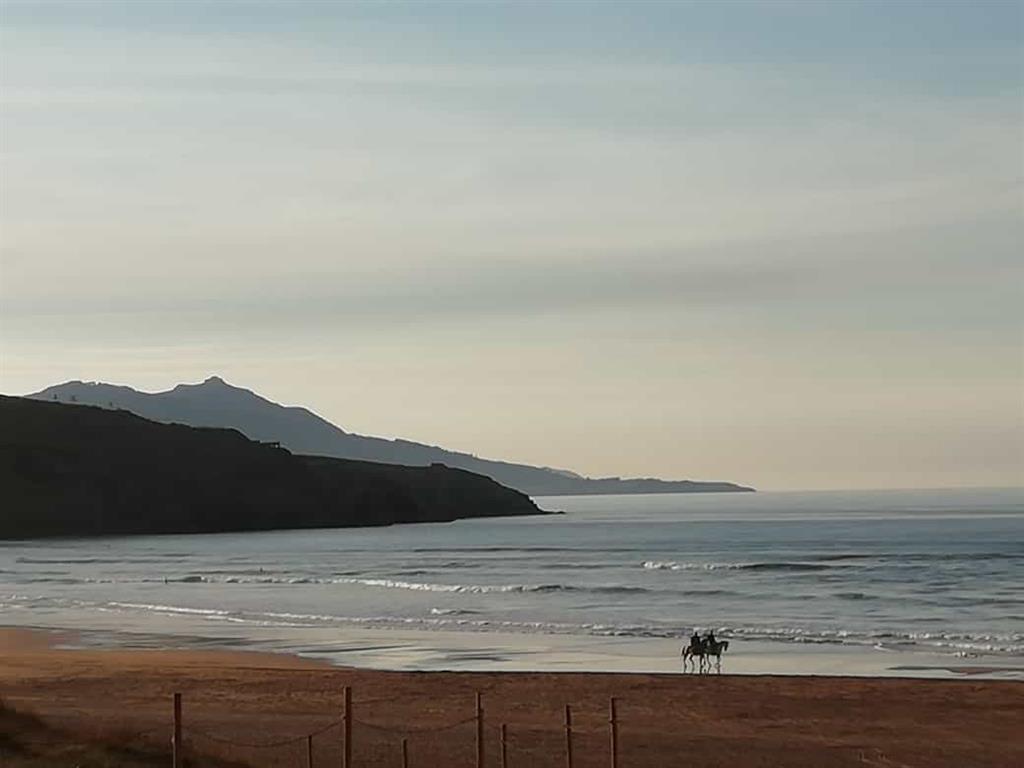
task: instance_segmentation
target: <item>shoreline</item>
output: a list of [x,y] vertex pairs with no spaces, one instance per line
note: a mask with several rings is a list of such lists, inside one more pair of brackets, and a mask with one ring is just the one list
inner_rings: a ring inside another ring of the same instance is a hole
[[[409,669],[394,667],[338,663],[326,656],[283,649],[267,649],[241,646],[227,641],[219,642],[204,638],[152,634],[140,635],[79,630],[69,628],[19,627],[0,625],[0,653],[49,652],[77,654],[100,653],[140,654],[154,658],[159,655],[188,660],[189,664],[236,662],[259,661],[263,667],[292,668],[312,668],[353,671],[429,674],[539,674],[555,676],[587,674],[638,675],[669,678],[702,676],[752,678],[819,678],[845,680],[919,680],[1024,682],[1024,664],[981,663],[973,665],[953,661],[937,665],[900,664],[887,667],[889,674],[879,674],[808,671],[768,672],[723,670],[697,674],[680,670],[614,669],[540,669],[528,666],[505,669],[467,668]],[[953,677],[938,677],[934,674],[901,675],[900,672],[949,672]],[[994,676],[1002,673],[1020,675],[1020,678]],[[382,630],[388,634],[402,630]]]
[[[495,765],[497,725],[508,726],[514,766],[563,765],[562,710],[567,703],[573,706],[578,766],[607,765],[608,697],[617,697],[623,764],[635,768],[673,764],[683,755],[694,764],[740,768],[759,765],[800,766],[824,765],[999,766],[1024,762],[1024,737],[1017,726],[1024,715],[1024,684],[1009,681],[805,676],[499,672],[406,672],[345,668],[292,655],[240,650],[126,650],[112,647],[69,649],[81,639],[70,633],[0,629],[0,694],[5,701],[73,734],[136,733],[147,748],[166,751],[171,693],[183,692],[187,746],[207,755],[265,766],[269,748],[228,746],[202,737],[203,733],[226,741],[266,744],[326,729],[315,744],[318,764],[338,764],[338,734],[329,730],[342,712],[343,686],[351,686],[357,726],[354,735],[359,768],[393,765],[400,738],[408,738],[415,765],[472,765],[474,695],[481,692],[486,722],[488,765]],[[301,765],[287,752],[277,755],[275,765]]]
[[[68,638],[58,646],[66,650],[137,650],[238,652],[290,656],[338,668],[399,672],[590,673],[681,675],[680,644],[678,640],[477,631],[383,628],[369,626],[339,627],[303,627],[299,633],[285,628],[262,628],[261,636],[253,637],[249,626],[220,622],[206,622],[200,617],[176,616],[162,626],[131,629],[115,619],[103,626],[94,622],[72,626],[64,619],[54,624],[0,625],[0,633],[26,631]],[[837,677],[917,679],[959,679],[1024,681],[1024,658],[992,654],[967,658],[949,654],[836,644],[787,644],[733,640],[733,648],[723,657],[722,674],[734,676]]]

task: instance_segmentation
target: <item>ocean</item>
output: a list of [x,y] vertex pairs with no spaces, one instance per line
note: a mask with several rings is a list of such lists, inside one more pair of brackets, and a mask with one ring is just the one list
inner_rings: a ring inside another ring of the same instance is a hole
[[0,542],[0,625],[71,628],[82,631],[83,642],[155,645],[183,643],[290,651],[328,658],[336,663],[403,668],[601,668],[603,651],[614,648],[614,669],[676,669],[678,642],[696,628],[730,640],[730,656],[789,657],[813,651],[855,651],[909,670],[920,660],[979,663],[1008,669],[1024,667],[1024,489],[557,497],[537,499],[542,509],[565,510],[565,515],[388,527],[231,534]]

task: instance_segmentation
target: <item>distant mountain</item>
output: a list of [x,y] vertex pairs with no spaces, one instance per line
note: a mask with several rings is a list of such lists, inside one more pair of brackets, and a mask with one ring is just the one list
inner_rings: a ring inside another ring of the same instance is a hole
[[63,536],[208,532],[380,525],[399,523],[449,521],[461,518],[541,514],[529,497],[481,475],[441,466],[411,467],[291,454],[287,450],[249,440],[236,430],[161,424],[124,411],[0,396],[0,527],[0,539]]
[[725,492],[750,491],[754,489],[726,482],[670,481],[655,479],[589,478],[564,470],[482,459],[473,455],[399,439],[391,440],[349,433],[304,408],[282,406],[245,389],[230,385],[214,375],[200,384],[180,384],[166,392],[144,393],[125,386],[75,381],[53,386],[28,396],[33,399],[86,404],[126,410],[156,421],[202,426],[235,428],[254,440],[277,442],[296,453],[414,466],[424,466],[439,463],[485,475],[502,484],[532,495],[559,495],[633,493]]

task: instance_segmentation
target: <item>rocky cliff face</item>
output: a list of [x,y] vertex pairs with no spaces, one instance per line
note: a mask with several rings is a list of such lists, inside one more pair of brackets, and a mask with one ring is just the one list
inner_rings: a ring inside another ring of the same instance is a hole
[[0,538],[232,531],[375,525],[456,520],[460,518],[537,514],[541,512],[527,496],[479,475],[443,466],[411,467],[298,455],[273,445],[251,441],[235,430],[154,423],[126,411],[0,396],[0,507]]

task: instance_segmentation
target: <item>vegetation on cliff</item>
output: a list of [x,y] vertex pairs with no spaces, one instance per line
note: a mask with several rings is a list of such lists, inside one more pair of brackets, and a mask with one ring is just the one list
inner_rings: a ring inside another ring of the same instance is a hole
[[477,474],[440,465],[412,467],[293,454],[275,445],[251,441],[236,430],[155,423],[125,411],[0,396],[0,538],[202,532],[382,525],[398,523],[451,521],[459,518],[535,514],[541,512],[527,496]]

